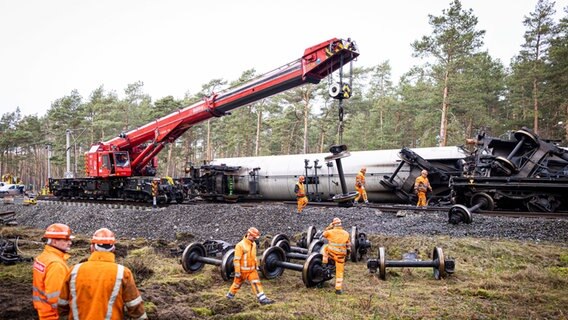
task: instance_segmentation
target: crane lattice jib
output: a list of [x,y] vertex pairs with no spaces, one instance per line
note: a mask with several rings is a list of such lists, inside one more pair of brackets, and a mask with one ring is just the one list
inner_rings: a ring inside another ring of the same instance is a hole
[[[223,116],[232,110],[276,94],[307,83],[316,84],[346,63],[356,58],[359,54],[353,41],[334,38],[307,49],[301,58],[235,87],[213,94],[202,101],[193,104],[124,134],[109,141],[100,143],[89,151],[87,155],[103,151],[129,151],[131,159],[132,175],[140,175],[141,170],[161,151],[166,144],[174,141],[191,127],[210,118]],[[97,170],[89,170],[89,176],[97,176]],[[142,150],[133,150],[145,146]]]

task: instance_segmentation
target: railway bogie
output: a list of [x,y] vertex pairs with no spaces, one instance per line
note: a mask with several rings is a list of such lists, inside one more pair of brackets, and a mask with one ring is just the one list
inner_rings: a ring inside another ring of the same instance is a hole
[[467,206],[474,206],[481,197],[490,197],[493,208],[537,212],[555,212],[568,210],[568,152],[551,141],[542,139],[528,128],[522,128],[514,133],[513,139],[502,139],[489,137],[482,133],[478,135],[470,155],[466,158],[465,171],[463,175],[451,177],[449,183],[455,203]]

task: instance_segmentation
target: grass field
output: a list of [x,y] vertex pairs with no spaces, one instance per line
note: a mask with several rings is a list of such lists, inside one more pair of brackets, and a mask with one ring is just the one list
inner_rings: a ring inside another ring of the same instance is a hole
[[[219,319],[568,319],[568,246],[564,243],[536,243],[489,239],[434,237],[389,237],[374,235],[369,237],[373,245],[370,257],[376,258],[378,246],[385,246],[388,259],[399,260],[404,252],[417,251],[423,260],[430,260],[433,247],[441,247],[446,255],[455,258],[456,268],[454,275],[442,280],[434,280],[431,269],[388,268],[385,282],[367,271],[366,261],[346,264],[344,294],[339,296],[334,293],[333,280],[320,288],[305,288],[299,272],[287,270],[281,278],[262,281],[266,295],[277,301],[274,305],[260,306],[254,299],[249,286],[244,286],[232,302],[224,297],[231,283],[222,281],[218,267],[208,266],[196,274],[186,274],[179,263],[179,258],[171,256],[170,249],[176,247],[176,243],[150,242],[140,239],[121,242],[117,249],[118,261],[133,269],[150,319],[192,319],[196,318]],[[0,319],[32,319],[31,298],[31,263],[0,267],[0,296],[3,305],[10,305],[0,312]],[[88,242],[86,238],[78,238],[73,247],[71,265],[88,256]],[[39,239],[38,234],[21,228],[2,228],[0,234],[6,237],[20,236],[25,239]],[[23,242],[19,245],[28,257],[41,251],[41,244]]]

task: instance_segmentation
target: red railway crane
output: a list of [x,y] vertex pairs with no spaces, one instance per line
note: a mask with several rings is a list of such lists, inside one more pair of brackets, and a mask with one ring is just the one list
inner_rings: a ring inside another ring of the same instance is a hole
[[210,118],[223,116],[232,110],[270,96],[307,83],[316,84],[346,63],[356,58],[359,54],[355,45],[350,39],[344,40],[334,38],[306,49],[301,58],[238,86],[212,95],[199,102],[172,113],[136,129],[130,131],[110,140],[93,146],[86,154],[87,176],[103,178],[111,177],[150,176],[155,174],[157,163],[155,157],[164,147],[168,143],[173,142],[191,127]]
[[[152,189],[152,178],[147,178],[156,175],[158,153],[164,148],[167,143],[172,143],[193,126],[211,118],[226,115],[232,110],[287,90],[309,83],[316,84],[360,55],[354,42],[349,39],[345,40],[334,38],[306,49],[300,58],[238,86],[213,94],[194,104],[186,107],[131,131],[124,133],[113,139],[93,145],[85,154],[86,178],[50,179],[49,186],[54,195],[63,198],[67,197],[86,198],[117,198],[141,200],[148,200],[156,196],[156,184]],[[334,83],[332,96],[337,99],[350,96],[351,88],[340,80],[339,85]],[[179,203],[183,198],[163,185],[159,191],[160,201],[170,201],[174,197]]]

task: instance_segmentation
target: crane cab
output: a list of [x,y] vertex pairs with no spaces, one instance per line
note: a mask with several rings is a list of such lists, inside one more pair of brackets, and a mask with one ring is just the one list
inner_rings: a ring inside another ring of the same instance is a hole
[[132,175],[131,163],[129,153],[125,151],[96,151],[92,152],[90,151],[86,154],[87,172],[87,176],[94,177],[100,177],[104,178],[109,177],[128,177]]

